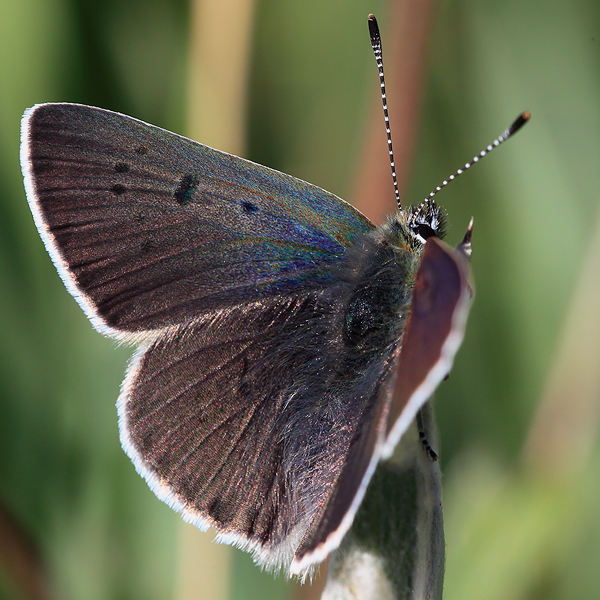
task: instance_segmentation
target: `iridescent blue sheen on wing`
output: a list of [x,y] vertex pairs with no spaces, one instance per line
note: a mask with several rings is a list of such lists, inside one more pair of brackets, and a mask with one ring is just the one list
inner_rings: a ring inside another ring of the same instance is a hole
[[320,288],[333,278],[333,269],[362,235],[374,227],[363,215],[334,195],[298,179],[205,146],[137,120],[105,110],[73,104],[48,104],[35,107],[26,115],[26,160],[32,187],[32,206],[42,233],[65,280],[108,328],[118,331],[135,332],[183,322],[202,312],[287,292]]

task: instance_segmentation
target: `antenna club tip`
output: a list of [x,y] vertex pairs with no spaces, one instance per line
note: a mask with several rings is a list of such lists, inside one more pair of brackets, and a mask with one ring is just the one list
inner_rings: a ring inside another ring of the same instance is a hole
[[379,29],[376,18],[373,14],[369,14],[368,19],[368,24],[370,37],[372,41],[380,41],[380,34]]
[[521,114],[513,123],[509,129],[510,136],[518,131],[531,117],[531,112],[527,111]]

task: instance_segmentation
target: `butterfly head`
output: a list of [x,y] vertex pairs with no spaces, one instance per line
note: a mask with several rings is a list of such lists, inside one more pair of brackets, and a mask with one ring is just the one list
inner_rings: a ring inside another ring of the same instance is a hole
[[437,205],[433,199],[429,199],[422,202],[418,207],[411,207],[408,209],[407,224],[410,235],[417,241],[424,245],[429,237],[435,236],[441,239],[445,236],[447,219],[447,213],[442,207]]

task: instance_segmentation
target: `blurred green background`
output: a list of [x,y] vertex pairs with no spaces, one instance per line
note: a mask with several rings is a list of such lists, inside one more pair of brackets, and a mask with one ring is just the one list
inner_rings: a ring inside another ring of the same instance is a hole
[[[315,183],[343,197],[355,199],[378,88],[365,17],[375,12],[381,25],[385,51],[400,33],[391,26],[398,2],[352,0],[223,2],[208,10],[181,0],[0,0],[0,598],[115,599],[269,599],[308,596],[309,592],[260,572],[242,552],[202,545],[213,536],[190,530],[150,492],[119,447],[115,402],[130,352],[97,334],[62,284],[36,232],[25,198],[19,164],[19,121],[25,108],[44,101],[70,101],[102,106],[217,145],[220,133],[209,131],[211,122],[234,121],[234,137],[224,135],[221,147]],[[475,217],[473,266],[478,293],[465,340],[450,378],[435,396],[442,446],[447,537],[446,599],[600,599],[600,454],[597,437],[600,390],[600,5],[596,0],[550,1],[444,0],[432,4],[422,73],[423,89],[404,200],[414,204],[497,135],[524,109],[534,116],[522,132],[438,196],[450,215],[449,243],[457,243],[471,215]],[[224,75],[228,85],[238,84],[231,106],[207,102],[214,92],[202,78],[206,69],[218,69],[238,42],[238,75]],[[211,36],[203,62],[192,55]]]

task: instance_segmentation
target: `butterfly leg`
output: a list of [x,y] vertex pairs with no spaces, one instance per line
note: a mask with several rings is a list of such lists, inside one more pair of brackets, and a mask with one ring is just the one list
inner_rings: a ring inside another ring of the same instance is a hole
[[416,416],[417,426],[420,441],[425,451],[429,457],[433,461],[438,461],[438,455],[433,449],[427,440],[425,420],[422,409],[418,411]]

